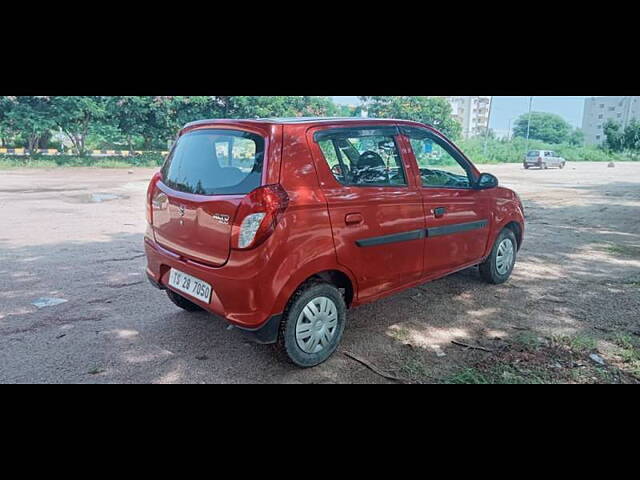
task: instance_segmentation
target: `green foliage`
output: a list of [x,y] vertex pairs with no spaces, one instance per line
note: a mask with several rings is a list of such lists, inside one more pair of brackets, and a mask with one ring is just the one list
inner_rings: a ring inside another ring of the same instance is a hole
[[[478,164],[497,163],[521,163],[527,147],[525,138],[516,137],[510,140],[502,139],[488,139],[485,153],[485,139],[477,137],[458,141],[457,144],[461,149],[473,162]],[[541,149],[555,151],[568,161],[598,161],[603,162],[633,160],[634,159],[622,154],[612,154],[597,146],[578,146],[567,143],[557,144],[551,144],[536,140],[530,140],[528,146],[529,150]]]
[[248,118],[288,116],[334,116],[340,113],[329,97],[307,96],[121,96],[117,97],[93,96],[11,97],[0,97],[0,137],[3,146],[27,145],[32,152],[38,145],[46,145],[51,131],[60,129],[73,145],[73,149],[81,156],[91,149],[115,149],[138,150],[166,149],[168,143],[186,123],[207,118]]
[[222,108],[222,117],[231,118],[254,118],[306,116],[332,116],[336,114],[337,109],[329,97],[297,96],[235,96],[231,97],[215,97]]
[[41,142],[50,136],[50,129],[55,126],[50,106],[50,97],[40,96],[18,96],[14,97],[3,97],[3,101],[0,105],[0,123],[4,135],[18,135],[23,141],[27,149],[31,152],[38,148]]
[[624,133],[621,124],[620,124],[610,119],[603,125],[603,131],[605,138],[604,146],[608,149],[613,152],[620,152],[624,150]]
[[576,128],[576,129],[572,131],[567,140],[567,144],[574,146],[583,146],[584,144],[584,134],[582,130]]
[[415,96],[371,96],[359,98],[366,104],[370,118],[393,118],[411,120],[429,124],[439,130],[452,139],[457,139],[460,135],[462,127],[452,116],[452,109],[448,101],[441,97]]
[[632,119],[624,130],[624,145],[626,149],[632,152],[636,152],[640,151],[640,123],[636,119]]
[[628,152],[634,158],[640,150],[640,123],[636,119],[632,119],[623,130],[622,124],[609,120],[604,124],[603,129],[605,137],[604,147],[612,152]]
[[79,155],[83,155],[86,151],[86,138],[92,129],[98,129],[107,118],[107,103],[109,97],[99,96],[50,96],[51,113],[56,125],[64,132],[72,143]]
[[[540,140],[544,142],[555,144],[566,142],[571,138],[572,130],[571,125],[558,115],[549,113],[539,112],[531,112],[529,135],[530,139]],[[526,138],[529,119],[529,113],[522,115],[516,119],[514,130],[514,136],[519,137]]]

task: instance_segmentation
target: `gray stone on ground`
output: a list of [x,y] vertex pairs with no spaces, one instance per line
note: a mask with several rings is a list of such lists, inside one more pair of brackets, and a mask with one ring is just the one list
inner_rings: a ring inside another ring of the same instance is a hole
[[31,303],[39,309],[43,308],[55,306],[66,302],[69,300],[57,298],[38,298]]

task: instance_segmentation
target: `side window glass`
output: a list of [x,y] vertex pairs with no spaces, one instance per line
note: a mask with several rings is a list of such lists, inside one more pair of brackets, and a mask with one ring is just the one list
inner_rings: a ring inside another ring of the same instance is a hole
[[318,143],[333,175],[337,181],[344,185],[355,186],[406,186],[407,182],[401,159],[394,137],[385,135],[371,135],[363,132],[362,137],[355,132],[347,135],[338,133],[334,136],[324,136]]
[[435,137],[423,134],[417,134],[413,135],[409,132],[408,136],[421,173],[422,183],[424,187],[436,187],[469,188],[471,185],[470,177],[467,171],[452,153],[450,153],[443,143]]

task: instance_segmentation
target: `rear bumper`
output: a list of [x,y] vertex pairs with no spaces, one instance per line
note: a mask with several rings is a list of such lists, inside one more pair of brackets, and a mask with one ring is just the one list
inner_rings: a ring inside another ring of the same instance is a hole
[[263,278],[265,274],[260,274],[260,269],[252,276],[247,276],[247,270],[244,258],[236,262],[230,261],[223,267],[216,268],[194,262],[163,248],[150,238],[145,237],[145,250],[147,258],[147,266],[146,273],[149,280],[155,287],[163,290],[170,289],[168,285],[170,268],[174,268],[200,279],[210,284],[213,290],[211,301],[207,304],[193,298],[188,299],[215,315],[222,317],[230,323],[244,331],[255,340],[261,343],[273,343],[277,337],[280,316],[278,312],[272,312],[275,300],[270,287],[273,279]]

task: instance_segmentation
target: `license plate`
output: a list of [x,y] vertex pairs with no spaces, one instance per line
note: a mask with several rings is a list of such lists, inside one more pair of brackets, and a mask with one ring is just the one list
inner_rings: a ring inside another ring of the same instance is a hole
[[172,268],[170,272],[169,282],[169,286],[179,291],[208,304],[211,298],[212,288],[209,284],[199,279],[178,270]]

